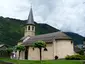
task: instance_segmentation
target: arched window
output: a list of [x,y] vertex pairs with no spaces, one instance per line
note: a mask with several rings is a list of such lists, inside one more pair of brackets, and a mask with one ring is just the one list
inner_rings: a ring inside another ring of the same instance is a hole
[[28,26],[28,30],[30,30],[30,26]]
[[48,51],[47,48],[44,48],[44,51]]
[[34,26],[32,26],[32,30],[34,30]]

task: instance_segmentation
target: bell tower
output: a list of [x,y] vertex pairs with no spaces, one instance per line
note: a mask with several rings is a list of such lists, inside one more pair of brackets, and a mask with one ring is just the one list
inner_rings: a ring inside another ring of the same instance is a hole
[[33,16],[32,7],[31,8],[29,14],[28,19],[25,26],[25,31],[24,36],[35,36],[35,25]]

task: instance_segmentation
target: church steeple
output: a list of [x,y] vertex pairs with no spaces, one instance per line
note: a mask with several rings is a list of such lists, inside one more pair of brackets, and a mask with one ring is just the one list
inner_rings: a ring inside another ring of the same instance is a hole
[[33,16],[32,7],[31,8],[29,14],[28,19],[26,23],[25,29],[25,33],[24,36],[35,36],[35,25]]
[[26,24],[29,24],[34,25],[34,18],[33,17],[32,6],[29,13],[28,19]]

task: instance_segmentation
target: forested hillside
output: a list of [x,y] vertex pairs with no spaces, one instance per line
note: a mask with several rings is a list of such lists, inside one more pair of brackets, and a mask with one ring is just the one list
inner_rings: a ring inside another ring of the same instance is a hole
[[[0,17],[0,43],[3,44],[1,43],[6,44],[12,46],[17,44],[17,43],[20,39],[21,38],[24,36],[24,28],[26,21],[27,20],[21,20],[17,19],[9,18]],[[36,29],[35,33],[36,31],[36,35],[44,34],[49,33],[56,32],[60,30],[56,29],[53,27],[47,24],[40,24],[39,22],[39,24],[35,22]],[[63,32],[65,33],[72,38],[76,45],[77,44],[82,44],[83,42],[83,37],[75,33],[69,32]]]
[[[12,46],[12,45],[16,45],[19,39],[25,35],[23,35],[24,33],[24,28],[26,21],[27,20],[21,20],[9,18],[0,17],[0,43],[2,43]],[[35,22],[36,30],[36,35],[45,34],[46,33],[50,33],[54,32],[59,31],[59,30],[52,27],[47,24],[39,24]]]
[[66,34],[71,37],[75,45],[82,44],[83,44],[84,37],[78,34],[70,32],[63,32]]

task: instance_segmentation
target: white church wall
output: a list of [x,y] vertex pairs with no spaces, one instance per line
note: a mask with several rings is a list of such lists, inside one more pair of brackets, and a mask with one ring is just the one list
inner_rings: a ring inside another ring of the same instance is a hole
[[[45,52],[43,47],[42,51],[42,60],[50,60],[54,59],[53,52],[53,44],[47,44],[46,49],[48,50],[46,51]],[[29,47],[28,59],[31,60],[39,60],[40,58],[40,53],[38,48],[35,48],[33,51],[33,47]]]
[[40,57],[39,53],[39,49],[38,48],[34,48],[34,49],[33,51],[33,47],[29,47],[29,49],[28,53],[29,51],[28,55],[28,59],[31,60],[39,60],[40,59],[39,55]]
[[53,52],[53,44],[51,43],[52,44],[47,44],[46,49],[48,50],[46,51],[45,52],[43,48],[42,52],[42,59],[45,60],[50,60],[54,59]]
[[24,50],[23,52],[22,50],[20,53],[20,59],[23,60],[24,60],[25,54]]
[[57,40],[56,43],[56,47],[55,45],[56,52],[55,52],[58,57],[60,58],[64,58],[68,55],[74,55],[75,54],[73,46],[73,42],[72,44],[71,40]]

